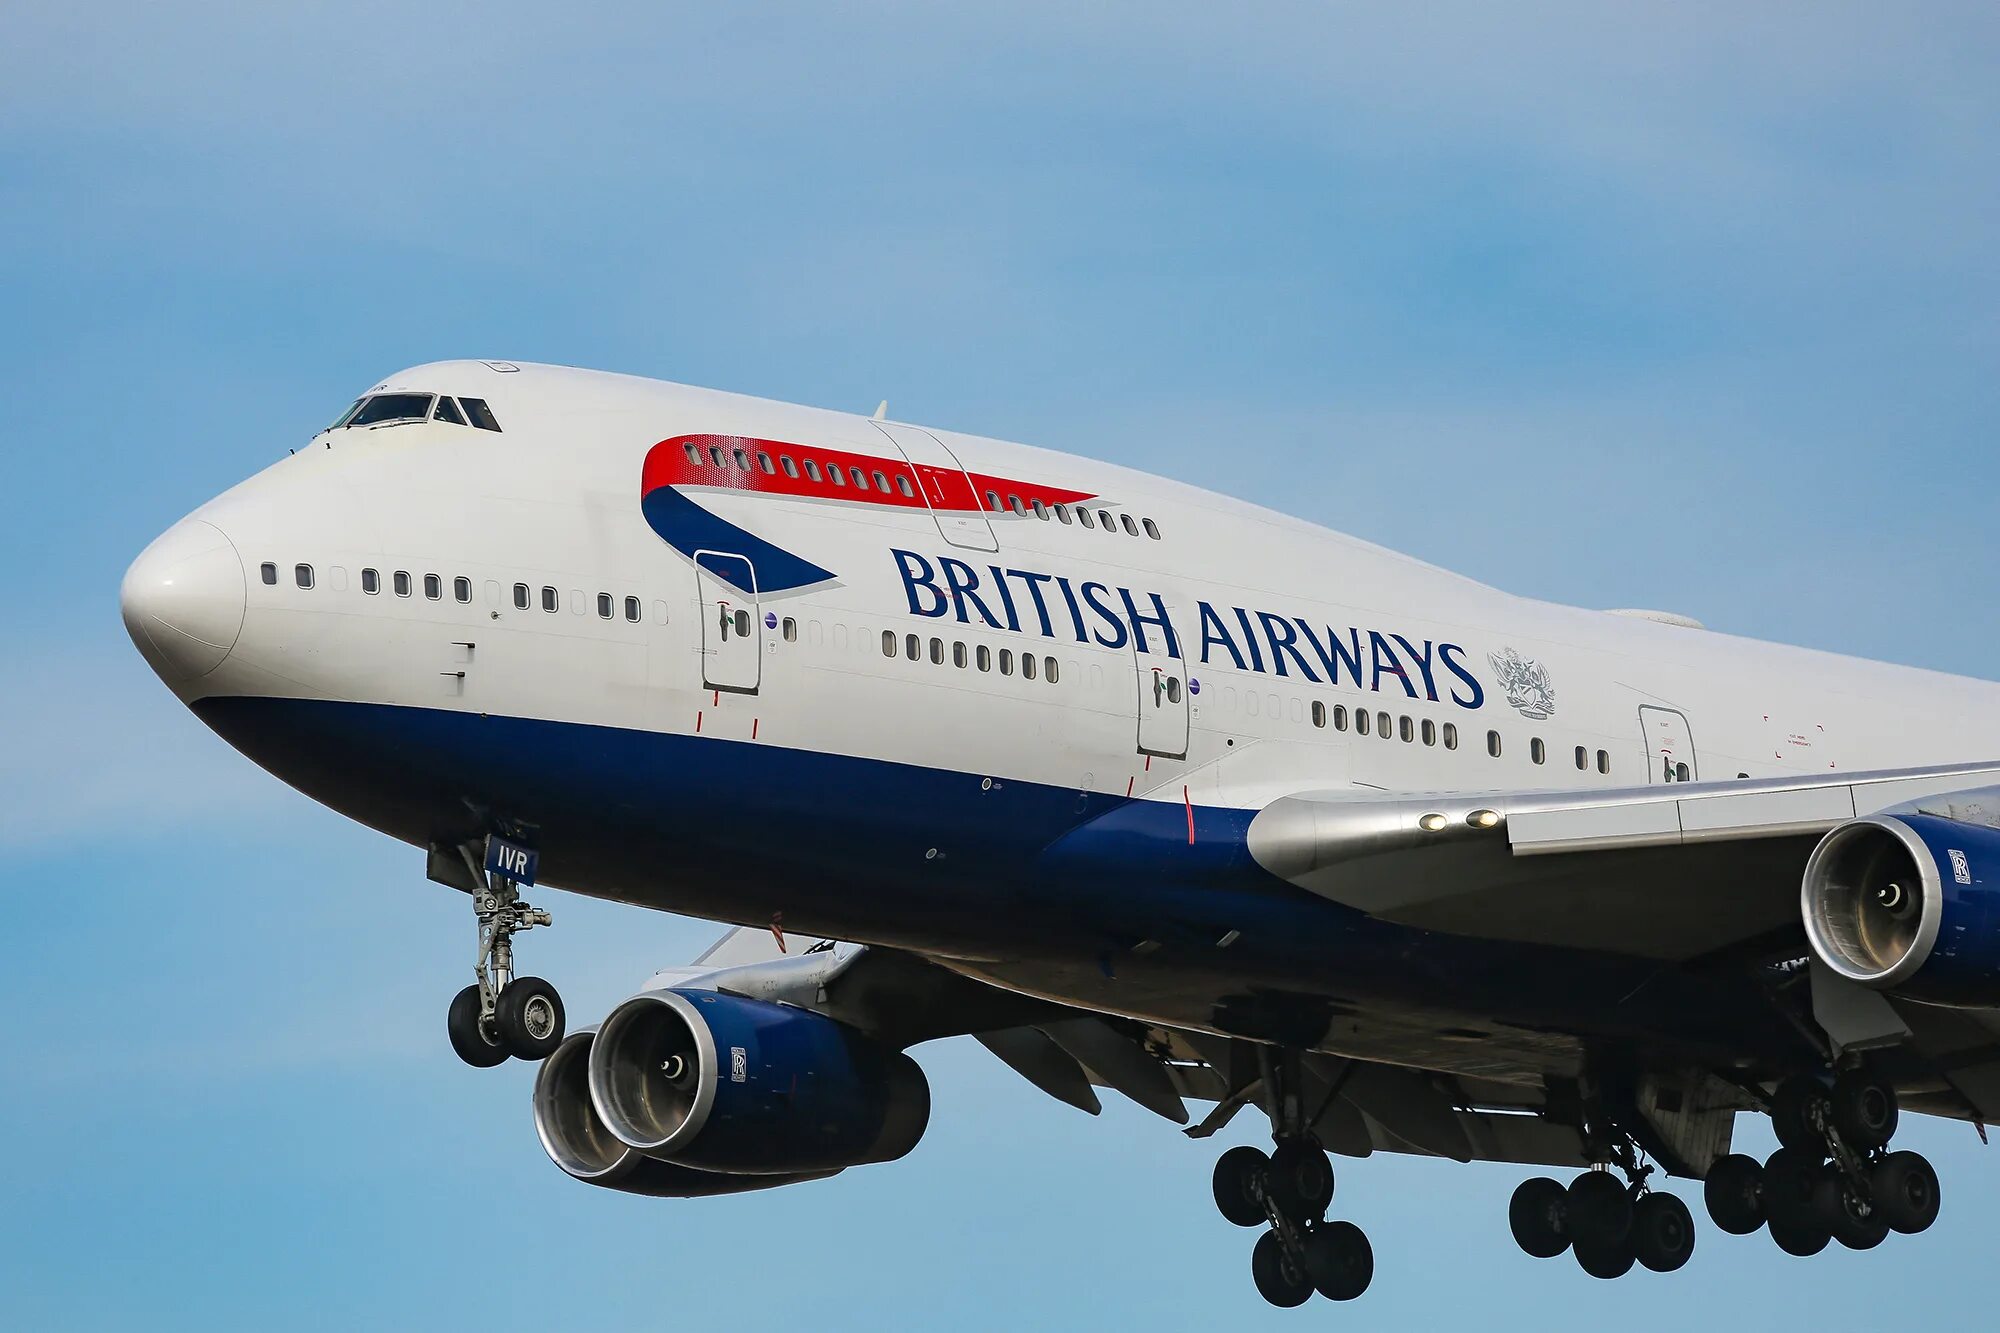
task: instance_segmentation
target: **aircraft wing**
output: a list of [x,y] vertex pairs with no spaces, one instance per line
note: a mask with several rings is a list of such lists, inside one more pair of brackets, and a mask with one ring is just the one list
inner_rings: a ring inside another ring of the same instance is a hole
[[2000,762],[1857,773],[1673,784],[1640,788],[1504,793],[1372,794],[1346,790],[1312,791],[1275,798],[1253,818],[1248,835],[1250,853],[1266,870],[1312,893],[1399,924],[1485,938],[1604,950],[1681,962],[1799,925],[1802,874],[1812,849],[1827,831],[1855,817],[1906,806],[1981,825],[2000,821]]

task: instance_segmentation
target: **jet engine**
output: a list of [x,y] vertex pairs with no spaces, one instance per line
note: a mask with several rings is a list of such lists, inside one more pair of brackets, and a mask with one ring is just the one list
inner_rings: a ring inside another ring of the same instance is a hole
[[616,1008],[598,1031],[587,1058],[590,1099],[613,1140],[646,1156],[703,1171],[756,1175],[826,1173],[852,1165],[896,1159],[914,1148],[929,1122],[930,1094],[923,1072],[910,1057],[828,1017],[787,1005],[696,989],[643,992]]
[[1811,855],[1804,877],[1802,903],[1805,926],[1814,955],[1836,974],[1871,987],[1938,1004],[1986,1007],[2000,1004],[2000,829],[1919,812],[1857,818],[1830,831]]
[[691,1198],[756,1190],[825,1177],[834,1171],[772,1175],[745,1175],[706,1171],[648,1157],[618,1140],[606,1128],[591,1102],[588,1086],[588,1061],[595,1034],[588,1029],[572,1033],[542,1063],[534,1085],[533,1100],[536,1128],[547,1155],[570,1176],[590,1184],[641,1195]]

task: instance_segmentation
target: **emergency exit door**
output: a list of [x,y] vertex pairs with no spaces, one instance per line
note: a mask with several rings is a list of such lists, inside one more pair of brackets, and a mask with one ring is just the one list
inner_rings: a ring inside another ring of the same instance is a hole
[[738,554],[701,550],[693,556],[698,580],[703,682],[707,688],[742,693],[756,693],[759,687],[765,634],[754,566],[748,558]]
[[1169,655],[1158,631],[1147,642],[1147,651],[1140,650],[1141,637],[1135,625],[1132,640],[1136,675],[1138,716],[1137,747],[1139,754],[1178,759],[1187,755],[1190,729],[1190,685],[1183,659]]
[[936,437],[922,428],[877,420],[873,424],[895,444],[915,473],[922,497],[944,539],[955,546],[984,551],[998,551],[998,542],[976,488],[955,454]]
[[1698,769],[1688,721],[1681,711],[1655,706],[1641,706],[1639,714],[1648,754],[1649,782],[1654,785],[1693,781],[1698,778]]

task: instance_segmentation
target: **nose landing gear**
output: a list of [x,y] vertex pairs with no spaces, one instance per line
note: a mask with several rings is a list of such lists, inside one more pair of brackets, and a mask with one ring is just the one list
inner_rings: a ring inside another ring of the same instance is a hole
[[537,1062],[556,1050],[565,1035],[565,1015],[561,999],[554,986],[539,977],[514,977],[512,939],[518,932],[552,924],[552,915],[521,900],[518,882],[482,867],[474,843],[459,849],[481,887],[473,896],[479,943],[475,966],[476,981],[456,994],[447,1013],[447,1032],[454,1051],[466,1064],[480,1068],[494,1067],[510,1057]]

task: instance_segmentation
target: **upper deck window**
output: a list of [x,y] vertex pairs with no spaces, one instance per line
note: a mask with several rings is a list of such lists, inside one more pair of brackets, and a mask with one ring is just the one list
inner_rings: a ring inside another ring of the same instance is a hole
[[349,427],[367,427],[412,421],[423,421],[430,417],[435,395],[414,393],[385,393],[366,398],[343,424]]

